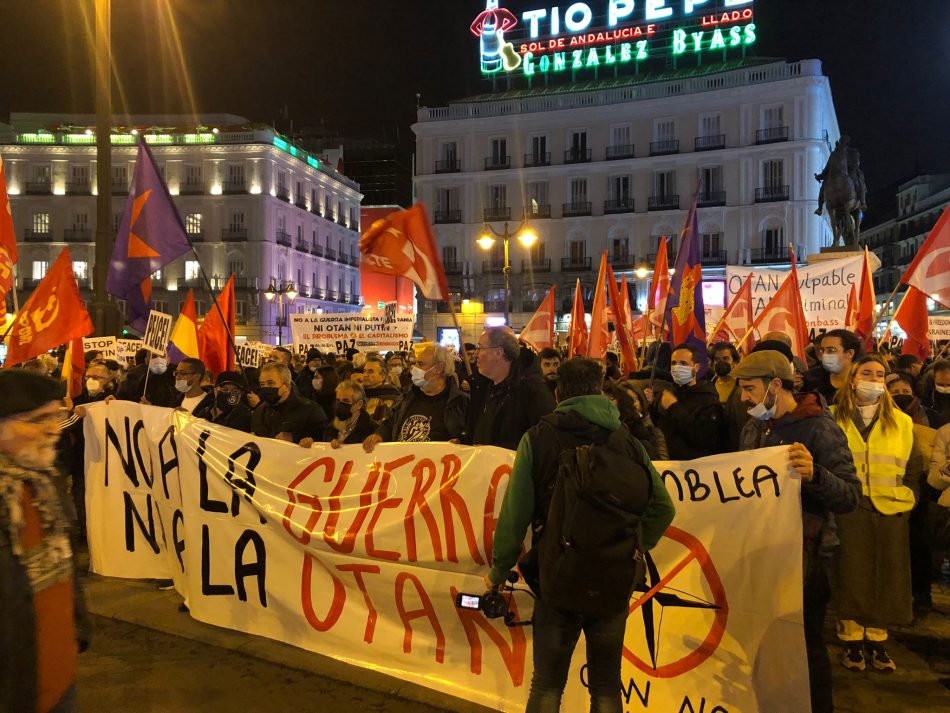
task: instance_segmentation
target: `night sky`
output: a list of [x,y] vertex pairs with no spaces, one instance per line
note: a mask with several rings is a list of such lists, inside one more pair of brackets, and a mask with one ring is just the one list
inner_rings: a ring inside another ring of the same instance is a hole
[[[323,123],[347,136],[370,136],[410,146],[417,92],[428,107],[489,89],[477,72],[477,41],[468,33],[468,26],[485,4],[481,0],[113,0],[113,34],[117,75],[116,108],[136,113],[228,112],[266,123],[278,120],[285,105],[296,128]],[[862,151],[862,163],[872,189],[879,189],[917,172],[950,172],[950,143],[946,129],[950,112],[950,2],[934,0],[759,0],[755,7],[759,56],[822,59],[831,83],[841,127]],[[0,121],[12,111],[90,112],[94,109],[88,29],[93,0],[4,0],[0,6]],[[542,0],[506,0],[502,4],[519,16],[522,9],[554,6]],[[590,0],[595,13],[607,0]]]

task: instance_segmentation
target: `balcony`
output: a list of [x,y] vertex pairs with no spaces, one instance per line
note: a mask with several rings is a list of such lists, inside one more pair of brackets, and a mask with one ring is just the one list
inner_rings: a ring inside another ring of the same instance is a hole
[[444,262],[443,266],[445,270],[445,274],[449,276],[458,275],[462,275],[464,272],[464,262],[454,261],[450,262]]
[[564,153],[564,164],[573,164],[591,162],[592,158],[592,150],[583,148],[569,148]]
[[308,210],[307,197],[302,194],[298,194],[294,202],[295,206],[304,210]]
[[604,202],[604,214],[610,214],[635,212],[634,199],[631,197],[624,197],[622,198],[608,200]]
[[310,212],[316,216],[323,217],[323,211],[319,205],[315,201],[310,208]]
[[592,213],[592,202],[577,202],[575,203],[564,203],[562,206],[562,217],[590,216]]
[[52,232],[48,229],[39,230],[35,229],[24,229],[24,240],[27,242],[49,242],[52,238]]
[[[675,262],[677,253],[675,248],[668,247],[667,258],[668,264],[671,268]],[[651,253],[647,255],[647,265],[655,267],[658,253]]]
[[[505,311],[505,304],[504,300],[492,300],[483,302],[483,312],[494,312],[499,313]],[[509,303],[509,312],[510,310],[511,305]]]
[[78,243],[93,242],[93,234],[91,230],[87,229],[81,229],[74,228],[72,229],[64,229],[64,242],[74,242]]
[[282,246],[289,247],[292,245],[292,240],[291,235],[287,231],[278,229],[276,233],[275,239],[277,244]]
[[726,206],[726,191],[703,191],[697,197],[697,207],[707,207]]
[[561,259],[561,272],[575,272],[590,271],[591,269],[592,257],[566,257]]
[[337,302],[339,298],[339,294],[337,290],[326,290],[326,300]]
[[551,156],[550,152],[545,152],[543,153],[540,152],[536,153],[529,153],[524,155],[524,168],[547,166],[551,165]]
[[314,287],[311,291],[311,297],[317,299],[325,299],[325,288]]
[[247,194],[247,189],[246,182],[242,179],[236,179],[234,180],[227,180],[223,183],[222,192],[224,195]]
[[337,262],[344,265],[349,265],[353,264],[350,256],[340,251],[337,258]]
[[650,143],[650,156],[659,156],[677,154],[680,152],[679,139],[669,139],[671,140],[654,141]]
[[782,245],[780,246],[774,246],[766,248],[755,248],[750,250],[750,260],[751,264],[769,263],[788,262],[790,257],[787,246]]
[[616,160],[634,158],[635,154],[635,144],[627,144],[625,145],[607,146],[605,154],[605,160],[609,161]]
[[320,257],[324,257],[324,246],[314,243],[311,247],[310,251],[311,255]]
[[221,239],[225,242],[234,242],[247,240],[248,236],[248,232],[246,228],[226,228],[221,230]]
[[609,263],[613,268],[624,269],[632,269],[636,263],[635,257],[633,254],[622,252],[616,253],[608,253],[608,259]]
[[51,182],[49,178],[44,180],[25,181],[24,193],[28,195],[47,195],[51,193]]
[[502,170],[511,168],[511,161],[510,156],[493,156],[489,157],[486,157],[484,161],[485,170]]
[[788,141],[789,137],[788,126],[782,126],[756,130],[756,145],[766,144],[775,143]]
[[702,265],[717,266],[722,266],[727,264],[727,250],[707,250],[703,249],[700,256]]
[[492,207],[483,209],[483,220],[487,222],[498,221],[509,221],[511,218],[511,211],[510,207]]
[[451,209],[449,210],[436,210],[434,214],[434,223],[438,224],[440,223],[444,224],[451,223],[462,223],[462,211],[459,209]]
[[295,242],[295,249],[301,252],[309,252],[309,246],[307,241],[303,239],[297,239]]
[[67,195],[91,195],[91,184],[87,179],[85,181],[70,181],[66,183],[66,191]]
[[199,195],[204,193],[204,187],[201,181],[187,181],[180,184],[179,189],[179,195]]
[[551,217],[551,208],[550,204],[538,204],[526,206],[525,214],[525,218],[548,219]]
[[713,135],[697,137],[695,139],[694,149],[698,152],[716,150],[725,148],[725,134],[716,134],[718,135]]
[[336,249],[327,247],[325,251],[325,255],[324,256],[327,260],[331,260],[336,261],[337,253]]
[[338,215],[336,219],[336,223],[339,225],[346,227],[347,225],[347,221],[346,216],[342,215]]
[[678,210],[680,207],[680,199],[678,194],[665,194],[667,195],[650,196],[648,202],[648,211],[671,210]]
[[436,174],[457,173],[461,171],[461,161],[455,159],[436,161],[434,167],[434,171]]
[[784,201],[788,201],[790,196],[789,185],[775,185],[755,189],[755,202],[760,203]]
[[[249,278],[245,277],[234,277],[233,282],[235,289],[247,289],[250,283]],[[220,285],[219,289],[223,288],[226,281],[225,279]]]
[[186,234],[188,238],[191,242],[204,242],[204,230],[193,230],[191,231],[187,231]]
[[350,296],[350,304],[354,305],[355,306],[359,306],[361,303],[362,299],[360,295],[355,294]]
[[200,277],[195,277],[189,278],[178,278],[176,282],[178,290],[181,290],[204,287],[205,285],[204,280]]
[[124,180],[114,180],[111,182],[111,186],[110,190],[112,195],[124,195],[128,194],[129,190],[129,186],[128,181],[123,179]]
[[521,268],[522,272],[532,271],[533,272],[551,272],[551,258],[531,258],[529,259],[522,259],[521,264]]
[[289,203],[290,201],[290,192],[288,188],[284,187],[278,186],[276,193],[276,197],[280,200]]

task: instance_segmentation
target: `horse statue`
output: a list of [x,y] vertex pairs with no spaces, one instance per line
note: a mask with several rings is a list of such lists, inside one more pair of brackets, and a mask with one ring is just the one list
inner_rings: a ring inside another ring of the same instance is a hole
[[845,247],[857,246],[861,219],[866,208],[864,178],[860,168],[860,155],[857,150],[849,148],[850,140],[848,136],[842,136],[832,152],[823,171],[815,176],[816,180],[822,183],[819,195],[819,206],[815,214],[822,215],[822,206],[826,205],[833,232],[835,248],[842,240]]

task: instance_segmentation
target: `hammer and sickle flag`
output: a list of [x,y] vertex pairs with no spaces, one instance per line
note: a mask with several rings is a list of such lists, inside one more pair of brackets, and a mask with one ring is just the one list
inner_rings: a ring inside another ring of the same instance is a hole
[[11,329],[6,366],[19,364],[77,338],[88,336],[95,330],[92,321],[81,298],[79,288],[73,273],[69,249],[65,248],[22,307]]
[[362,257],[362,266],[373,272],[408,278],[415,284],[424,298],[431,300],[447,300],[449,292],[446,277],[436,245],[436,241],[423,204],[419,203],[406,210],[396,212],[374,222],[360,238],[359,246]]

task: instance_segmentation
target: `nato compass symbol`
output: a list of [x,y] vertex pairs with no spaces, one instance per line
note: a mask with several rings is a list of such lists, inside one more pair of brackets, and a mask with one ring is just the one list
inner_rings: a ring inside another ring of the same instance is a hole
[[[715,651],[722,639],[728,617],[728,605],[721,580],[705,548],[696,537],[671,526],[663,536],[680,544],[686,549],[686,554],[673,564],[662,576],[651,554],[646,554],[647,580],[635,590],[641,594],[632,599],[629,610],[631,614],[639,609],[642,617],[649,661],[644,661],[625,646],[623,652],[624,657],[641,671],[655,678],[670,678],[678,676],[696,667]],[[666,609],[708,610],[713,613],[712,622],[704,639],[690,651],[676,660],[660,665],[663,617]],[[710,598],[693,594],[670,586],[670,582],[682,571],[694,562],[698,565],[711,594]]]

